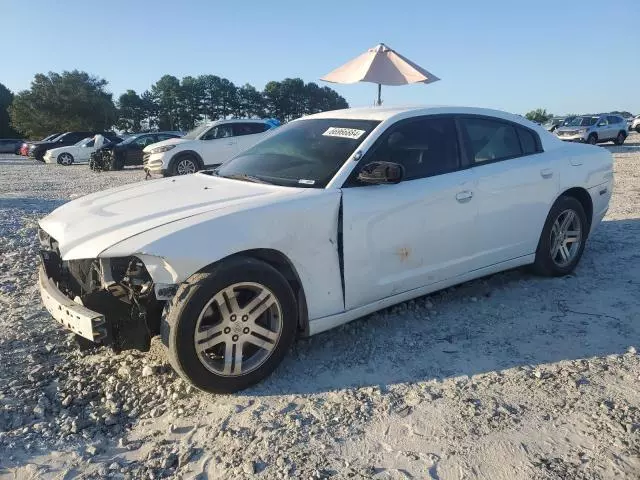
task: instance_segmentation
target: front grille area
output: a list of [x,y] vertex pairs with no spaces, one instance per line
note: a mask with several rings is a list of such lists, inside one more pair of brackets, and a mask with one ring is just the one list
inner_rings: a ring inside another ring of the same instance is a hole
[[151,155],[149,154],[144,154],[143,157],[143,165],[145,165],[146,166],[148,162]]

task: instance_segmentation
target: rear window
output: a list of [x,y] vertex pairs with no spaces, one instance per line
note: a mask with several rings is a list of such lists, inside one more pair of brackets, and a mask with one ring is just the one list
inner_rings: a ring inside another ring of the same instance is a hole
[[240,136],[256,134],[264,132],[268,128],[267,124],[255,122],[250,123],[233,123],[234,136]]
[[526,155],[535,153],[539,151],[536,139],[533,133],[528,130],[522,128],[518,128],[517,131],[521,146],[524,154]]
[[514,157],[522,155],[519,139],[515,127],[507,123],[480,118],[463,118],[462,123],[474,162],[479,163]]

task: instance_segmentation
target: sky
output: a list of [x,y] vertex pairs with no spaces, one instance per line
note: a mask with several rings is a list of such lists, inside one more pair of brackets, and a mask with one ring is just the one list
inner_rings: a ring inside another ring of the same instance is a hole
[[251,84],[260,89],[269,81],[297,77],[335,88],[353,106],[371,106],[376,98],[375,84],[334,85],[319,81],[320,77],[378,43],[384,43],[442,79],[435,83],[383,88],[384,105],[428,104],[488,107],[522,114],[539,107],[556,114],[625,110],[640,114],[640,2],[636,0],[520,0],[386,1],[334,0],[258,1],[206,0],[102,1],[0,0],[0,30],[4,47],[0,56],[0,82],[15,92],[28,88],[35,74],[80,69],[107,80],[115,99],[128,88],[141,93],[166,73],[177,76],[213,74],[230,79],[237,85]]

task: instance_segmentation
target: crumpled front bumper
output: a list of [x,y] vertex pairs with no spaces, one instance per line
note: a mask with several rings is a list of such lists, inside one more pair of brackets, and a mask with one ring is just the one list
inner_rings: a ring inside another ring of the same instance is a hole
[[94,342],[101,343],[107,336],[107,332],[106,321],[104,315],[93,311],[70,299],[59,290],[52,279],[48,277],[44,267],[40,265],[39,272],[39,288],[44,306],[56,321],[72,332]]

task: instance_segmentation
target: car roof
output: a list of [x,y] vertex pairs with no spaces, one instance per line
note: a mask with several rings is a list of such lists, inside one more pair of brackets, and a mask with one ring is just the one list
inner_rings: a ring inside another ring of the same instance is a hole
[[208,125],[212,125],[211,126],[220,124],[225,123],[266,123],[270,120],[268,119],[222,119],[213,122]]
[[447,114],[460,114],[483,115],[499,118],[520,123],[524,123],[528,122],[524,117],[506,112],[487,108],[440,105],[418,105],[416,106],[379,107],[353,108],[323,112],[305,117],[303,119],[323,118],[330,119],[352,119],[384,121],[422,115]]

